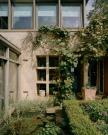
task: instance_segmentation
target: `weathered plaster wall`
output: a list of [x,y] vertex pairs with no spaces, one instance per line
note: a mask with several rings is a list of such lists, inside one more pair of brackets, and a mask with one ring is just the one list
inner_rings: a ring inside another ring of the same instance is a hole
[[[20,64],[20,96],[21,94],[20,99],[36,99],[38,98],[37,94],[36,85],[36,55],[47,55],[49,50],[47,49],[49,48],[43,49],[44,48],[39,48],[34,52],[32,53],[31,47],[31,43],[26,40],[25,40],[28,34],[28,32],[0,32],[1,35],[5,37],[5,38],[16,46],[21,49]],[[76,38],[71,41],[71,45],[74,46],[75,41],[76,43]]]
[[[30,51],[30,48],[26,46],[25,42],[24,41],[24,40],[28,33],[26,32],[0,32],[1,35],[5,37],[5,38],[16,46],[21,49],[20,64],[20,91],[21,92],[20,95],[21,95],[20,99],[24,99],[26,98],[31,99],[35,99],[37,94],[35,84],[36,86],[36,71],[35,67],[32,67],[32,59]],[[10,78],[11,80],[11,75]]]

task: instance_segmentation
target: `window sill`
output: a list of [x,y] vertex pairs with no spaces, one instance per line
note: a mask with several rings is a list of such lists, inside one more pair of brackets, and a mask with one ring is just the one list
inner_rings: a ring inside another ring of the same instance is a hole
[[[3,30],[5,29],[0,29],[0,32],[37,32],[39,30],[33,29],[28,29],[24,30],[24,29],[15,30],[14,28],[14,30],[10,29],[12,30],[9,29],[5,30],[7,29]],[[67,30],[71,32],[74,32],[79,31],[77,30],[84,28],[82,27],[80,28],[64,28]]]

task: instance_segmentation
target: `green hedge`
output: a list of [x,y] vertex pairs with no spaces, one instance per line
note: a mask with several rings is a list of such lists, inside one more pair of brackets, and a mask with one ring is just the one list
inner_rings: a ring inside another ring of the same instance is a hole
[[80,105],[84,112],[85,112],[89,115],[90,119],[94,122],[97,122],[99,120],[104,120],[107,124],[108,122],[108,99],[104,99],[104,100],[88,101],[84,101],[80,103]]
[[97,129],[93,123],[91,121],[88,116],[84,114],[80,106],[78,101],[74,100],[70,100],[68,101],[64,101],[63,106],[64,106],[65,112],[67,116],[69,127],[70,130],[70,134],[75,135],[101,135],[101,134]]
[[80,103],[81,108],[83,109],[84,113],[88,115],[92,122],[94,122],[95,125],[100,132],[104,135],[108,135],[108,99],[106,99],[102,100],[88,101],[84,102],[86,101],[84,101]]

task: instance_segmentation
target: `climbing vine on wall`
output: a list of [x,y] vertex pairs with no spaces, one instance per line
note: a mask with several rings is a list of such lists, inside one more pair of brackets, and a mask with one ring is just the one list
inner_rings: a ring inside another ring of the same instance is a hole
[[73,42],[75,39],[76,38],[72,35],[66,30],[55,26],[53,27],[48,27],[43,26],[42,28],[41,26],[37,33],[34,37],[32,42],[34,50],[35,49],[39,47],[43,47],[45,49],[49,49],[49,53],[58,55],[59,56],[60,56],[59,70],[60,74],[60,79],[56,80],[56,81],[59,91],[58,95],[59,99],[69,99],[73,97],[73,89],[74,77],[72,69],[76,67],[78,62],[78,55],[75,55],[73,51]]

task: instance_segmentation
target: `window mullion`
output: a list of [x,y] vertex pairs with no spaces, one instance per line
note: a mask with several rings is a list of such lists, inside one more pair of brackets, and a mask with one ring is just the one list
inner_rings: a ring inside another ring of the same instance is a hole
[[32,19],[33,25],[33,29],[36,29],[36,20],[35,22],[36,18],[36,4],[35,0],[33,0],[33,10]]
[[46,96],[49,96],[49,56],[46,56]]
[[58,12],[57,10],[58,14],[58,26],[61,27],[61,0],[58,0]]
[[10,0],[8,0],[8,28],[10,31],[10,18],[11,20],[10,15],[11,11],[10,8],[11,8],[10,4]]
[[38,29],[38,6],[35,0],[35,19],[36,27],[35,25],[36,29],[37,31]]

